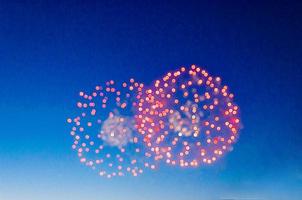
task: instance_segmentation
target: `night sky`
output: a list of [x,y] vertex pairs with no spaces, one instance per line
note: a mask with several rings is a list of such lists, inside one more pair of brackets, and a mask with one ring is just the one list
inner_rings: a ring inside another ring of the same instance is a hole
[[[253,1],[201,1],[116,1],[65,1],[65,3],[52,1],[23,1],[17,2],[0,0],[0,181],[0,199],[7,200],[69,199],[78,200],[88,199],[95,200],[103,199],[110,200],[170,199],[177,200],[217,200],[224,199],[299,200],[302,195],[302,137],[301,118],[302,41],[302,4],[293,1],[257,3]],[[191,64],[202,66],[212,75],[223,77],[222,81],[230,87],[235,96],[235,101],[240,107],[243,126],[239,140],[234,146],[234,150],[212,166],[188,170],[164,167],[154,172],[147,172],[139,177],[125,177],[108,180],[100,177],[94,172],[79,163],[76,155],[71,148],[72,140],[66,120],[74,111],[79,90],[88,90],[96,85],[111,79],[122,81],[133,77],[147,84],[160,77],[167,72]]]

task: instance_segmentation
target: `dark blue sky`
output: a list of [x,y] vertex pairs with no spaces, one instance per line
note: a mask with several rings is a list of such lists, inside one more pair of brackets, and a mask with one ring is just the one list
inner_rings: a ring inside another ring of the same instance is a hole
[[[94,3],[83,1],[69,1],[62,3],[52,1],[18,2],[0,0],[0,138],[0,199],[10,200],[31,199],[117,199],[203,199],[207,200],[224,198],[297,199],[302,195],[302,139],[301,118],[302,40],[302,4],[294,2],[272,2],[260,3],[244,1],[233,2],[193,1],[166,2],[162,1],[101,1]],[[88,169],[80,165],[70,147],[71,141],[65,121],[74,108],[77,92],[82,89],[87,90],[109,79],[122,80],[133,77],[148,84],[168,71],[183,65],[191,64],[203,65],[213,75],[221,76],[224,83],[229,85],[241,110],[244,127],[239,140],[233,151],[212,167],[195,170],[163,169],[155,173],[150,173],[136,179],[104,180]]]

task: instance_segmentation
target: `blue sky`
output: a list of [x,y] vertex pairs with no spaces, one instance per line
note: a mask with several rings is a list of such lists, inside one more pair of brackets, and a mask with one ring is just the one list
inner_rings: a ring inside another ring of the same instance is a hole
[[[207,1],[166,2],[160,1],[102,1],[98,2],[74,1],[59,2],[47,1],[26,2],[0,1],[0,132],[0,199],[8,200],[31,199],[108,199],[112,200],[127,199],[187,199],[194,200],[201,199],[210,200],[227,198],[242,199],[297,199],[301,196],[302,178],[301,94],[300,90],[302,76],[301,3],[289,2],[259,3],[244,1],[230,3]],[[213,166],[191,170],[163,168],[155,173],[148,172],[137,178],[132,177],[110,180],[100,178],[94,172],[79,164],[76,156],[70,148],[71,140],[66,120],[74,110],[74,103],[79,90],[88,89],[109,79],[122,80],[133,77],[148,84],[168,71],[183,65],[187,66],[193,64],[204,66],[212,75],[219,75],[235,94],[235,99],[241,109],[244,128],[233,151]]]

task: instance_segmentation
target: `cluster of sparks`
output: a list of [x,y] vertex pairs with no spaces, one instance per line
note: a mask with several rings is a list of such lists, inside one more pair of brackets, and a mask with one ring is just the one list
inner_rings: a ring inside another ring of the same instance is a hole
[[70,133],[74,139],[72,147],[77,153],[81,162],[94,169],[98,169],[100,175],[110,178],[114,176],[123,176],[128,173],[136,176],[146,169],[155,169],[161,163],[183,167],[195,167],[205,164],[211,164],[228,151],[232,150],[232,144],[236,142],[241,125],[239,114],[239,108],[233,101],[234,96],[229,90],[228,86],[222,85],[220,77],[212,77],[203,69],[193,65],[189,68],[182,67],[178,70],[168,73],[162,78],[155,81],[151,87],[145,87],[142,83],[138,83],[131,79],[129,83],[123,83],[120,90],[115,85],[114,81],[107,82],[105,87],[97,86],[90,95],[80,92],[81,101],[76,104],[81,114],[74,118],[67,119],[68,122],[74,124]]
[[124,82],[120,87],[112,80],[106,83],[105,87],[100,86],[96,86],[94,91],[90,95],[80,91],[79,95],[81,100],[76,103],[80,114],[73,118],[68,118],[67,122],[73,125],[71,129],[70,134],[73,138],[72,148],[77,152],[80,162],[93,169],[98,171],[99,175],[109,178],[116,176],[122,176],[129,174],[136,176],[143,173],[144,168],[155,169],[155,165],[148,161],[150,155],[143,150],[144,147],[140,141],[140,135],[135,133],[135,126],[133,118],[132,108],[136,103],[135,99],[142,93],[143,84],[140,84],[131,79],[128,83]]

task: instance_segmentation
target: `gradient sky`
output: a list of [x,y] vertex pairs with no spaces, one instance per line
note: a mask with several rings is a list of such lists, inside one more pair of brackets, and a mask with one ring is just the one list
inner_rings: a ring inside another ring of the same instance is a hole
[[[87,199],[94,200],[142,200],[166,199],[181,200],[255,199],[272,200],[298,200],[302,195],[302,139],[301,118],[302,40],[302,4],[291,2],[258,3],[245,1],[229,3],[214,1],[186,1],[170,3],[162,1],[99,1],[99,3],[87,3],[87,1],[66,1],[62,3],[51,1],[22,1],[18,2],[0,0],[0,186],[0,200],[64,200],[68,199],[79,200]],[[168,71],[183,65],[187,66],[191,64],[204,65],[211,75],[221,76],[224,83],[228,85],[235,94],[235,101],[240,105],[244,127],[234,150],[213,166],[189,170],[163,168],[155,173],[150,171],[137,178],[128,177],[109,180],[101,178],[93,171],[80,164],[70,146],[72,142],[66,120],[75,109],[74,105],[79,90],[84,90],[110,79],[121,80],[133,77],[148,84]]]

